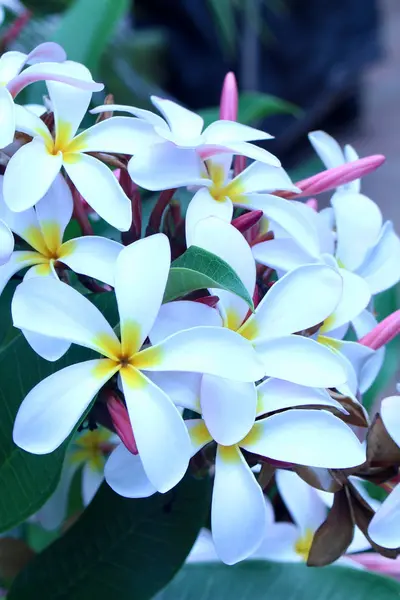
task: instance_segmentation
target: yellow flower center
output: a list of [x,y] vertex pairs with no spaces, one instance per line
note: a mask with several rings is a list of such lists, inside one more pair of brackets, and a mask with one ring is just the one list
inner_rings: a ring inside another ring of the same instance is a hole
[[226,179],[223,167],[221,165],[213,163],[212,160],[207,161],[208,176],[212,180],[212,184],[209,190],[214,199],[219,202],[224,202],[228,197],[233,203],[244,191],[243,186],[239,180],[233,179],[231,182]]
[[112,450],[112,444],[110,443],[111,433],[103,429],[97,429],[97,430],[85,432],[78,437],[73,444],[69,456],[69,460],[73,463],[77,464],[88,463],[91,470],[102,473],[105,461],[105,455]]
[[307,561],[308,557],[312,544],[314,535],[313,531],[309,528],[307,528],[304,534],[298,538],[295,544],[295,552],[303,558],[303,560]]

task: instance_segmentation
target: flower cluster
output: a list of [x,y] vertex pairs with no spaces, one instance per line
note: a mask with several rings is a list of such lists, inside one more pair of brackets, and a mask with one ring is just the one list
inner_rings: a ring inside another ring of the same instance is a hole
[[[167,99],[151,97],[155,112],[108,102],[89,111],[98,118],[90,128],[80,128],[95,92],[102,89],[85,66],[67,60],[60,46],[45,43],[27,55],[10,51],[0,58],[2,119],[0,137],[4,165],[0,185],[0,291],[22,270],[28,269],[12,297],[12,321],[38,355],[51,362],[62,358],[73,343],[86,349],[85,359],[58,370],[31,389],[20,406],[14,425],[14,441],[20,448],[34,454],[50,454],[87,422],[94,431],[75,437],[66,458],[71,464],[62,477],[62,487],[68,486],[76,466],[84,463],[84,501],[90,502],[103,477],[117,493],[133,499],[171,490],[188,470],[213,475],[211,523],[216,555],[230,565],[251,556],[268,555],[276,525],[263,492],[276,470],[278,486],[304,496],[304,486],[331,494],[332,510],[310,508],[316,518],[299,533],[294,524],[284,537],[291,550],[317,564],[332,562],[347,550],[356,524],[373,547],[383,552],[400,546],[400,529],[390,522],[400,503],[398,487],[377,512],[361,497],[356,477],[383,482],[394,477],[383,454],[384,439],[400,444],[396,398],[388,398],[369,431],[367,445],[363,440],[370,421],[360,396],[371,386],[382,365],[385,343],[399,332],[399,312],[378,324],[373,313],[373,296],[400,281],[400,240],[375,203],[360,192],[360,177],[383,163],[381,155],[359,160],[353,148],[342,149],[324,132],[312,132],[309,139],[328,170],[295,185],[274,155],[253,143],[270,139],[267,133],[236,122],[237,93],[233,76],[228,75],[222,92],[221,118],[204,128],[203,118]],[[327,544],[326,530],[343,501],[352,515],[347,545]],[[45,79],[49,96],[42,110],[17,105],[13,99],[26,84]],[[142,192],[139,187],[159,194],[146,229],[142,215]],[[178,275],[195,281],[168,295],[174,258]],[[173,197],[177,188],[189,188],[191,195],[185,218]],[[114,239],[92,234],[95,217],[116,229]],[[330,207],[319,211],[314,194],[333,189]],[[200,251],[203,268],[191,266],[191,276],[183,259],[195,250]],[[99,296],[117,304],[113,314],[95,303]],[[300,530],[305,522],[292,499],[294,519]],[[361,506],[369,515],[357,518]]]

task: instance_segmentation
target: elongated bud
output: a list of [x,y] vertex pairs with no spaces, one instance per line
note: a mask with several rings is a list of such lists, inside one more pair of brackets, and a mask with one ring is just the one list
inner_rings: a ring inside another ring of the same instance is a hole
[[311,177],[297,182],[295,185],[301,189],[301,193],[297,194],[290,192],[280,192],[276,195],[287,198],[296,198],[304,196],[314,195],[331,190],[337,187],[354,181],[376,170],[387,159],[382,155],[372,155],[367,157],[326,170]]
[[148,223],[145,234],[147,238],[147,236],[152,235],[159,232],[160,230],[162,219],[164,212],[171,201],[176,191],[176,188],[172,189],[168,189],[161,192],[157,201],[150,215]]
[[228,72],[224,80],[220,102],[220,119],[225,120],[237,121],[238,113],[238,91],[236,78],[233,72]]
[[246,232],[253,226],[257,224],[261,219],[263,215],[263,211],[259,210],[253,210],[242,215],[232,220],[231,224],[242,233]]
[[377,350],[395,338],[400,332],[400,309],[399,309],[387,317],[382,321],[371,331],[359,340],[359,343],[372,349]]
[[132,454],[137,455],[138,451],[131,424],[127,410],[124,404],[114,395],[110,395],[107,401],[107,407],[116,431],[121,440],[125,446]]
[[212,308],[215,308],[218,303],[220,299],[218,296],[214,295],[209,295],[211,296],[206,296],[199,298],[195,299],[194,301],[199,303],[204,304]]
[[313,209],[313,210],[317,212],[318,210],[318,202],[316,198],[312,198],[306,201],[306,205]]
[[246,157],[242,155],[237,155],[234,160],[234,175],[235,177],[245,170],[246,166]]

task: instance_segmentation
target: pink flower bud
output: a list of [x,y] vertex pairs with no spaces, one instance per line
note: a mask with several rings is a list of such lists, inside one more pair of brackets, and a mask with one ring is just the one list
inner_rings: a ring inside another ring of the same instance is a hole
[[382,155],[373,155],[354,161],[326,170],[311,177],[300,181],[294,184],[302,190],[300,194],[296,194],[292,192],[280,192],[279,195],[286,198],[294,198],[322,193],[353,181],[376,170],[387,159]]
[[374,552],[364,553],[346,555],[346,559],[351,560],[363,566],[368,570],[394,577],[398,580],[400,577],[400,557],[393,559],[384,557]]
[[138,451],[133,432],[132,427],[126,407],[113,393],[107,400],[107,407],[111,417],[113,424],[118,435],[125,446],[132,454],[137,455]]
[[316,198],[312,198],[308,200],[307,200],[305,204],[311,208],[315,211],[317,212],[318,210],[318,202]]
[[199,298],[195,299],[194,301],[199,303],[204,304],[212,308],[215,308],[218,303],[220,299],[218,296],[214,295],[209,295],[211,296],[206,296]]
[[238,90],[235,76],[233,72],[228,72],[224,80],[220,102],[220,119],[224,120],[237,121],[238,113]]
[[232,220],[231,224],[242,233],[248,231],[251,227],[255,225],[259,222],[263,215],[263,211],[259,210],[253,210],[238,217]]
[[359,340],[359,343],[368,347],[374,350],[377,350],[389,342],[400,333],[400,309],[399,309],[387,317],[382,321],[371,331]]
[[234,164],[234,175],[236,176],[238,175],[245,170],[246,166],[246,157],[242,155],[238,155],[235,157]]

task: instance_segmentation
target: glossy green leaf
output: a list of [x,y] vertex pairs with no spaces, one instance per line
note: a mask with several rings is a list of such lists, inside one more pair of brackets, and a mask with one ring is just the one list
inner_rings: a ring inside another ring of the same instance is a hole
[[[400,337],[398,336],[386,345],[385,359],[382,367],[376,379],[373,384],[363,396],[363,403],[367,410],[370,411],[377,399],[382,397],[388,387],[395,377],[399,365],[400,347]],[[377,320],[381,321],[391,313],[398,309],[400,298],[400,284],[378,295],[374,299],[374,307]]]
[[35,597],[44,600],[87,600],[91,598],[98,600],[114,598],[120,600],[149,600],[171,580],[183,563],[204,523],[209,509],[210,489],[209,480],[198,480],[187,474],[178,486],[165,495],[157,494],[149,498],[134,500],[118,496],[104,483],[92,502],[75,525],[63,536],[33,560],[27,568],[17,578],[8,596],[9,600],[30,600]]
[[276,563],[260,561],[250,561],[231,567],[218,563],[191,565],[186,566],[163,592],[157,596],[157,600],[361,600],[398,600],[400,596],[400,584],[394,580],[361,570],[338,566],[319,568],[311,568],[302,564],[286,563]]
[[90,0],[75,0],[62,17],[60,25],[51,39],[63,46],[67,53],[68,58],[83,63],[97,76],[100,59],[121,18],[129,10],[130,4],[129,0]]
[[[66,366],[92,357],[92,352],[77,346],[72,347],[63,358],[54,363],[46,361],[34,353],[20,332],[6,345],[0,348],[0,489],[4,491],[0,496],[0,532],[6,531],[24,520],[39,509],[54,490],[58,482],[68,441],[51,454],[39,456],[25,452],[14,444],[12,438],[13,425],[17,411],[26,394],[38,383],[46,377]],[[112,323],[118,320],[114,293],[92,296],[93,300]]]
[[184,254],[172,263],[164,297],[164,302],[168,302],[175,299],[197,290],[209,288],[215,288],[227,290],[232,292],[245,300],[251,309],[253,306],[253,302],[249,294],[241,280],[234,270],[223,260],[215,255],[203,249],[196,246],[191,246]]

